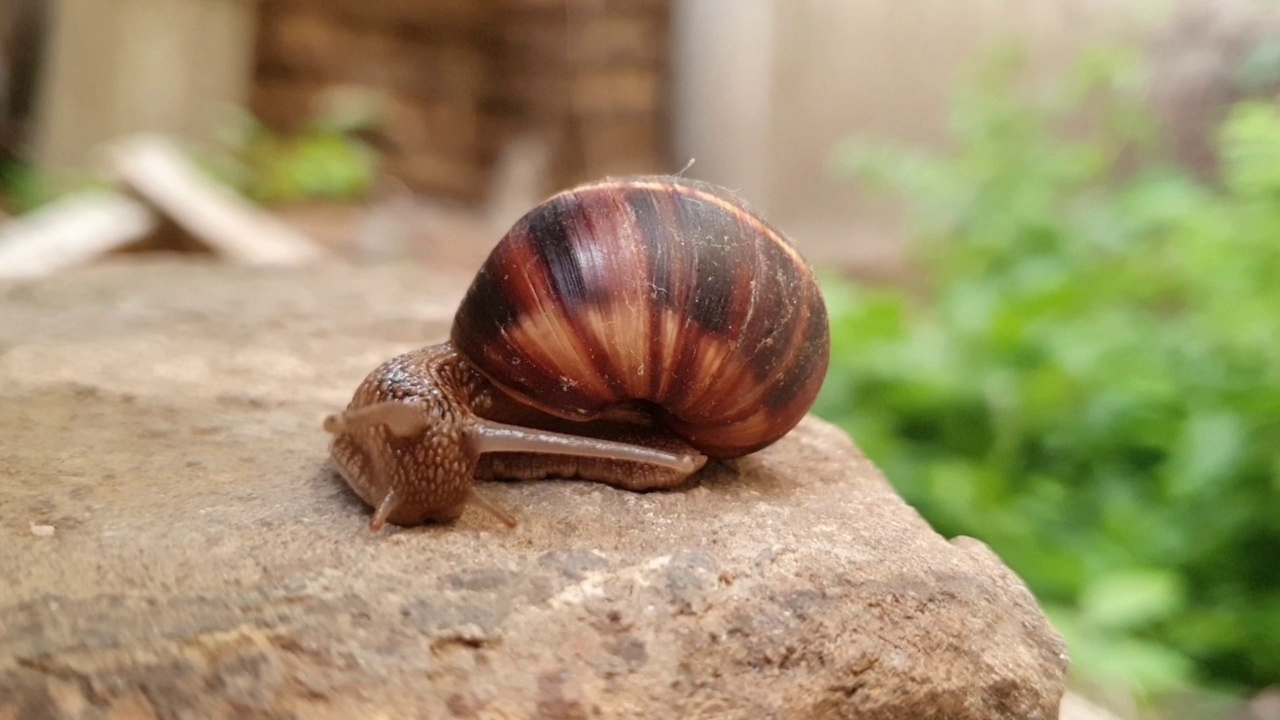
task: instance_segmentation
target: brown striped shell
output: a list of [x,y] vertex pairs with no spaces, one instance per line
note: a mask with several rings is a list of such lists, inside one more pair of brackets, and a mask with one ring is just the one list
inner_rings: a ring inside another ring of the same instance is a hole
[[585,421],[619,408],[640,408],[709,457],[742,456],[771,444],[791,430],[810,409],[823,383],[829,360],[829,328],[824,300],[810,266],[780,232],[727,190],[699,181],[673,177],[635,177],[582,185],[553,196],[520,219],[494,249],[461,302],[450,336],[454,347],[489,380],[516,399],[559,417]]

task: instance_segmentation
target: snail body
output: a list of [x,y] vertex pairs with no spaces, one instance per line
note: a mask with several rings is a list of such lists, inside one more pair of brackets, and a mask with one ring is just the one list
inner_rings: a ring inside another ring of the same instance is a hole
[[829,359],[829,331],[825,304],[811,268],[786,238],[749,207],[722,188],[686,178],[647,176],[588,183],[554,195],[521,218],[494,248],[462,299],[447,341],[390,359],[364,378],[346,411],[326,418],[334,461],[346,481],[375,511],[371,526],[455,520],[470,501],[515,524],[473,491],[476,478],[582,477],[633,490],[679,487],[709,460],[740,457],[769,446],[790,431],[811,408],[824,380]]

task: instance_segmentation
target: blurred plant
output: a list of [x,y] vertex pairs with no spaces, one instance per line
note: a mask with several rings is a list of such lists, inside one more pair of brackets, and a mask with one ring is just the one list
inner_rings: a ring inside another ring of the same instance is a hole
[[1187,171],[1165,163],[1141,98],[1146,77],[1140,57],[1102,49],[1085,57],[1068,77],[1042,97],[1016,91],[1024,66],[1020,52],[996,53],[963,88],[954,111],[955,152],[937,157],[858,141],[839,149],[838,169],[906,198],[915,224],[913,251],[930,278],[928,298],[832,280],[828,284],[834,343],[832,371],[816,411],[845,427],[902,492],[944,535],[966,534],[985,540],[1027,581],[1068,641],[1080,680],[1148,697],[1197,682],[1258,687],[1280,680],[1280,287],[1280,115],[1275,105],[1248,102],[1235,107],[1219,136],[1227,181],[1220,190],[1200,185]]
[[[378,178],[380,154],[365,137],[377,134],[383,111],[381,98],[353,90],[333,92],[320,98],[313,118],[296,133],[277,132],[249,114],[240,114],[223,130],[218,147],[211,151],[206,149],[192,150],[193,159],[214,176],[256,202],[272,205],[312,200],[353,201],[367,196]],[[25,213],[69,193],[109,187],[111,183],[97,172],[87,171],[60,178],[56,183],[50,175],[20,159],[7,156],[0,157],[0,208],[12,214]]]
[[35,209],[53,199],[55,195],[44,175],[30,165],[20,160],[4,158],[0,160],[0,208],[12,214],[21,214]]
[[204,158],[205,165],[219,177],[256,202],[273,205],[312,200],[330,200],[347,201],[363,198],[375,183],[379,165],[379,153],[360,136],[376,119],[367,112],[355,111],[350,103],[331,102],[320,110],[315,117],[296,133],[277,132],[251,116],[245,116],[225,134],[224,144],[229,150],[224,156]]
[[109,182],[97,173],[85,171],[81,172],[68,171],[52,174],[19,158],[7,157],[0,160],[0,210],[12,215],[19,215],[36,210],[45,205],[69,195],[98,191],[109,187]]

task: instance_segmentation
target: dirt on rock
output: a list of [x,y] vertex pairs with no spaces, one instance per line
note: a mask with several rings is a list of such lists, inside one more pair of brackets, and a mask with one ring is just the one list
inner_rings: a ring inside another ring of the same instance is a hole
[[586,482],[485,483],[486,496],[518,515],[514,530],[473,509],[453,524],[368,531],[369,512],[329,466],[321,418],[344,405],[364,373],[397,352],[442,339],[467,279],[409,267],[254,270],[197,262],[134,259],[0,290],[0,685],[0,718],[61,717],[713,718],[1056,718],[1067,664],[1064,646],[1018,578],[976,540],[949,542],[928,527],[839,429],[810,417],[776,446],[743,460],[710,466],[684,491],[636,494]]

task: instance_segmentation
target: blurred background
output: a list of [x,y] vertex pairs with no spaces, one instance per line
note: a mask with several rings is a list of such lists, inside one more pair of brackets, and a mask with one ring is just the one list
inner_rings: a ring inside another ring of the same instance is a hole
[[124,253],[187,252],[245,264],[299,264],[335,256],[349,262],[418,262],[471,274],[510,223],[555,189],[608,174],[680,172],[735,188],[789,234],[825,277],[835,342],[832,370],[816,412],[844,427],[940,532],[985,540],[1027,581],[1072,648],[1074,689],[1099,717],[1280,719],[1280,5],[1270,0],[242,0],[4,0],[0,5],[0,277],[32,278]]

